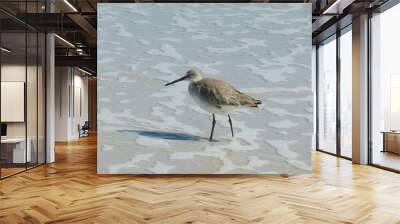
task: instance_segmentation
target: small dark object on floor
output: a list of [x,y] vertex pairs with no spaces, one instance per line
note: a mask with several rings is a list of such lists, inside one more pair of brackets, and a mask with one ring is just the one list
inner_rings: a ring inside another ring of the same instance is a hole
[[90,128],[89,121],[85,121],[84,125],[81,127],[78,123],[78,128],[79,138],[84,137],[85,137],[89,136],[89,130]]

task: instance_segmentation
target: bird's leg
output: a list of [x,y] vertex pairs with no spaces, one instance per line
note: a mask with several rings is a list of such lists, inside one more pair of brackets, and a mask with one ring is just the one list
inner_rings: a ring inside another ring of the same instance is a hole
[[213,136],[214,128],[216,123],[215,116],[215,114],[212,114],[213,118],[212,123],[212,127],[210,136],[209,140],[211,143]]
[[231,130],[232,137],[234,137],[233,126],[232,125],[232,121],[230,115],[228,114],[229,121]]

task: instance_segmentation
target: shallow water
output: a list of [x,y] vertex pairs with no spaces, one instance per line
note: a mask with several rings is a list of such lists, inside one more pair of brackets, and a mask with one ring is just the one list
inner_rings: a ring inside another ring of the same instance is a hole
[[[261,173],[303,173],[311,170],[310,150],[313,127],[313,97],[311,89],[311,10],[308,4],[99,4],[98,25],[98,145],[98,172],[139,174],[150,173]],[[190,97],[187,90],[188,83],[182,82],[165,88],[164,84],[182,76],[191,67],[199,69],[208,77],[224,80],[240,90],[262,101],[261,108],[242,108],[231,114],[236,137],[232,138],[227,117],[218,116],[214,134],[215,142],[208,142],[212,116],[198,107]]]

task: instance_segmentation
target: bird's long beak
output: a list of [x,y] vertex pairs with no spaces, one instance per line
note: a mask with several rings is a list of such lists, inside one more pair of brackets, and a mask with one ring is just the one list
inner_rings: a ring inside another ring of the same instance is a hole
[[164,85],[166,86],[176,83],[180,81],[182,81],[186,79],[188,77],[186,75],[178,79],[173,81],[166,84]]

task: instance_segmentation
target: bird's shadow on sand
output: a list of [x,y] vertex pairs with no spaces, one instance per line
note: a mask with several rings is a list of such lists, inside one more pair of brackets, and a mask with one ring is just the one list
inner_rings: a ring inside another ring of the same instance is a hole
[[132,129],[128,130],[120,130],[117,132],[127,132],[136,133],[140,136],[163,139],[169,140],[188,141],[195,141],[208,140],[208,138],[205,138],[201,136],[199,136],[188,134],[176,132],[157,131],[141,130],[135,130]]

